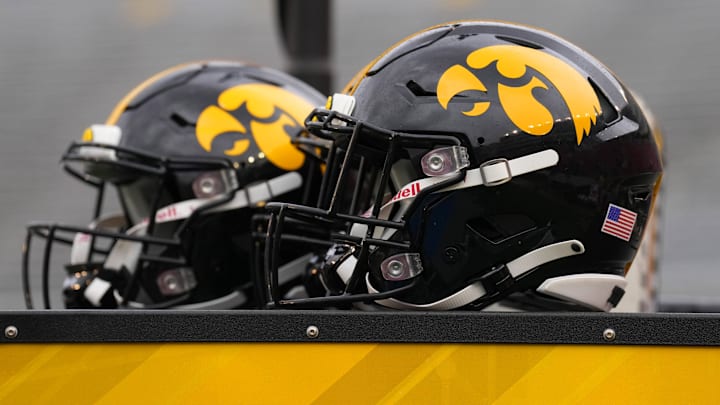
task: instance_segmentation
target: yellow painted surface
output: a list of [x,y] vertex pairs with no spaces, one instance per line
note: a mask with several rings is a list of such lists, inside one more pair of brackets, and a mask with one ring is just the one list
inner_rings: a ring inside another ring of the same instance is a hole
[[678,347],[561,345],[442,344],[181,343],[145,344],[0,344],[0,404],[113,404],[117,403],[188,404],[375,404],[641,404],[720,403],[720,393],[715,382],[720,373],[720,348]]

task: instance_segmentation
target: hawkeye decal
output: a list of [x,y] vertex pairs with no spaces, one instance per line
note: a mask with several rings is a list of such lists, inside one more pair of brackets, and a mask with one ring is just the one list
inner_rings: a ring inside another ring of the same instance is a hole
[[[256,144],[260,152],[256,158],[266,158],[277,167],[288,171],[299,169],[304,163],[305,155],[291,144],[291,135],[293,131],[302,128],[303,121],[314,106],[302,98],[281,88],[267,84],[254,83],[235,86],[224,91],[218,96],[217,105],[210,105],[201,112],[196,125],[196,137],[199,144],[206,152],[213,151],[213,143],[217,138],[231,136],[234,141],[231,147],[222,151],[226,156],[233,157],[241,156],[247,152],[252,142]],[[256,157],[252,156],[247,159],[252,163]],[[239,118],[243,116],[249,116],[250,120]],[[243,109],[246,114],[241,114]]]
[[[582,141],[584,136],[588,135],[592,126],[596,123],[596,118],[601,112],[600,102],[594,90],[586,78],[574,68],[563,61],[540,50],[514,45],[496,45],[476,50],[469,54],[466,61],[468,66],[473,69],[484,69],[495,61],[498,73],[507,79],[518,79],[524,76],[529,67],[542,75],[533,77],[523,86],[514,86],[498,83],[499,102],[509,119],[521,130],[531,135],[542,136],[548,134],[552,129],[556,118],[552,112],[535,98],[532,93],[535,88],[548,89],[550,84],[559,92],[569,110],[574,125],[578,146]],[[487,92],[487,87],[471,70],[461,64],[456,64],[445,71],[438,82],[437,97],[439,103],[445,110],[453,97],[464,91],[473,90]],[[475,102],[471,109],[462,113],[468,116],[480,116],[490,108],[490,101]]]

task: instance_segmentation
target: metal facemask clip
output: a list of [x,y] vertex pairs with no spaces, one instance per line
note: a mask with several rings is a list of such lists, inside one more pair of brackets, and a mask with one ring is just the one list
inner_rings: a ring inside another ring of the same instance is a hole
[[469,156],[467,150],[464,146],[454,146],[444,147],[435,149],[425,154],[421,160],[421,166],[424,174],[431,177],[440,176],[458,172],[462,169],[469,166]]
[[156,281],[159,291],[166,296],[173,296],[188,292],[197,286],[197,282],[193,270],[185,267],[181,267],[164,271],[158,275]]
[[208,198],[228,193],[238,187],[238,183],[235,170],[227,169],[205,172],[196,177],[192,184],[192,188],[194,193],[197,198]]
[[419,253],[400,253],[386,258],[381,264],[380,268],[384,279],[390,281],[401,281],[410,279],[415,277],[422,273],[423,269],[422,262]]

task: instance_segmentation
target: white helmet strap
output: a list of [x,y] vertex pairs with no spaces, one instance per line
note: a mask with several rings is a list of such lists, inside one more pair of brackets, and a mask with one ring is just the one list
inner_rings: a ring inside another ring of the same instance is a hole
[[[482,164],[477,168],[466,171],[464,180],[434,192],[439,193],[455,190],[480,186],[492,187],[508,182],[514,177],[557,165],[559,161],[559,155],[554,149],[548,149],[513,159],[494,159]],[[378,215],[379,219],[388,219],[393,205],[397,203],[403,204],[395,215],[395,219],[402,217],[410,204],[422,190],[445,181],[456,173],[451,173],[443,176],[428,177],[413,181],[402,187],[391,200],[381,207]],[[395,230],[376,227],[373,236],[388,239],[394,234]],[[367,230],[367,225],[357,223],[352,226],[350,233],[354,236],[363,236]]]
[[[302,178],[298,172],[288,172],[267,181],[256,183],[236,191],[234,197],[229,201],[201,212],[202,215],[239,209],[266,201],[274,197],[299,188],[302,184]],[[120,239],[115,244],[106,258],[103,266],[106,270],[119,271],[124,268],[132,273],[135,271],[139,258],[142,252],[142,242]],[[155,214],[155,222],[159,224],[186,219],[195,211],[205,206],[216,202],[225,196],[220,195],[208,198],[195,198],[171,204],[160,209]],[[85,297],[94,305],[99,306],[101,300],[111,287],[110,283],[95,277],[84,292]],[[86,259],[90,249],[89,245],[91,241],[90,235],[80,233],[75,236],[70,256],[77,261],[83,255]],[[128,230],[125,234],[135,236],[145,236],[149,220],[145,219]],[[98,286],[92,286],[97,280]]]
[[608,311],[615,307],[624,293],[627,282],[624,276],[605,274],[597,274],[583,273],[557,277],[546,279],[537,289],[537,291],[563,300],[572,302],[587,306],[597,310]]
[[[582,243],[577,240],[569,240],[545,246],[534,250],[505,264],[512,278],[517,278],[546,263],[563,258],[581,254],[585,251]],[[481,282],[476,282],[448,296],[437,301],[425,304],[417,304],[406,302],[392,298],[375,301],[381,305],[396,309],[435,310],[449,310],[458,308],[476,301],[486,295],[487,291]],[[379,292],[370,284],[369,275],[366,275],[366,284],[370,294]]]

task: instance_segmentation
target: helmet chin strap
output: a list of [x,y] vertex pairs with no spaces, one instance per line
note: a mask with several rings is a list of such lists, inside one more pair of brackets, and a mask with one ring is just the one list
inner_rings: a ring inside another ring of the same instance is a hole
[[[73,239],[73,243],[71,248],[70,265],[73,265],[90,262],[90,252],[92,235],[85,233],[76,233]],[[117,212],[109,215],[99,217],[94,220],[88,225],[88,229],[93,230],[97,229],[118,231],[126,226],[125,216]]]
[[[229,211],[256,205],[269,200],[277,196],[299,188],[302,184],[302,178],[298,172],[289,172],[264,182],[256,183],[236,191],[232,200],[206,210],[202,211],[200,215]],[[124,269],[134,274],[142,249],[143,243],[120,238],[114,245],[105,260],[103,269],[118,272]],[[195,211],[225,197],[221,195],[208,198],[195,198],[171,204],[160,209],[155,214],[155,220],[157,224],[187,219]],[[85,298],[95,306],[101,306],[101,302],[106,295],[110,293],[114,294],[117,302],[120,295],[108,281],[95,277],[84,291]],[[87,260],[90,249],[91,235],[82,233],[77,233],[74,239],[71,254],[71,260]],[[244,295],[231,297],[231,294],[205,306],[201,303],[184,306],[190,309],[217,309],[226,305],[238,306],[247,299]],[[145,219],[128,230],[125,234],[135,236],[145,236],[147,232],[148,220]],[[106,221],[98,220],[90,224],[92,230],[114,217],[109,217]],[[143,306],[139,302],[130,306]]]
[[[615,275],[586,273],[550,278],[544,281],[535,291],[587,307],[594,310],[609,311],[617,305],[623,294],[627,283],[624,277]],[[505,264],[510,276],[515,279],[546,263],[566,257],[577,255],[584,253],[584,246],[579,240],[570,240],[541,247]],[[410,303],[392,298],[374,301],[378,304],[391,308],[405,310],[451,310],[465,306],[487,295],[487,291],[481,282],[475,282],[449,296],[431,303],[423,304]],[[337,274],[345,283],[349,280],[358,260],[351,255],[337,266]],[[367,273],[365,282],[369,293],[380,293],[372,285]]]

